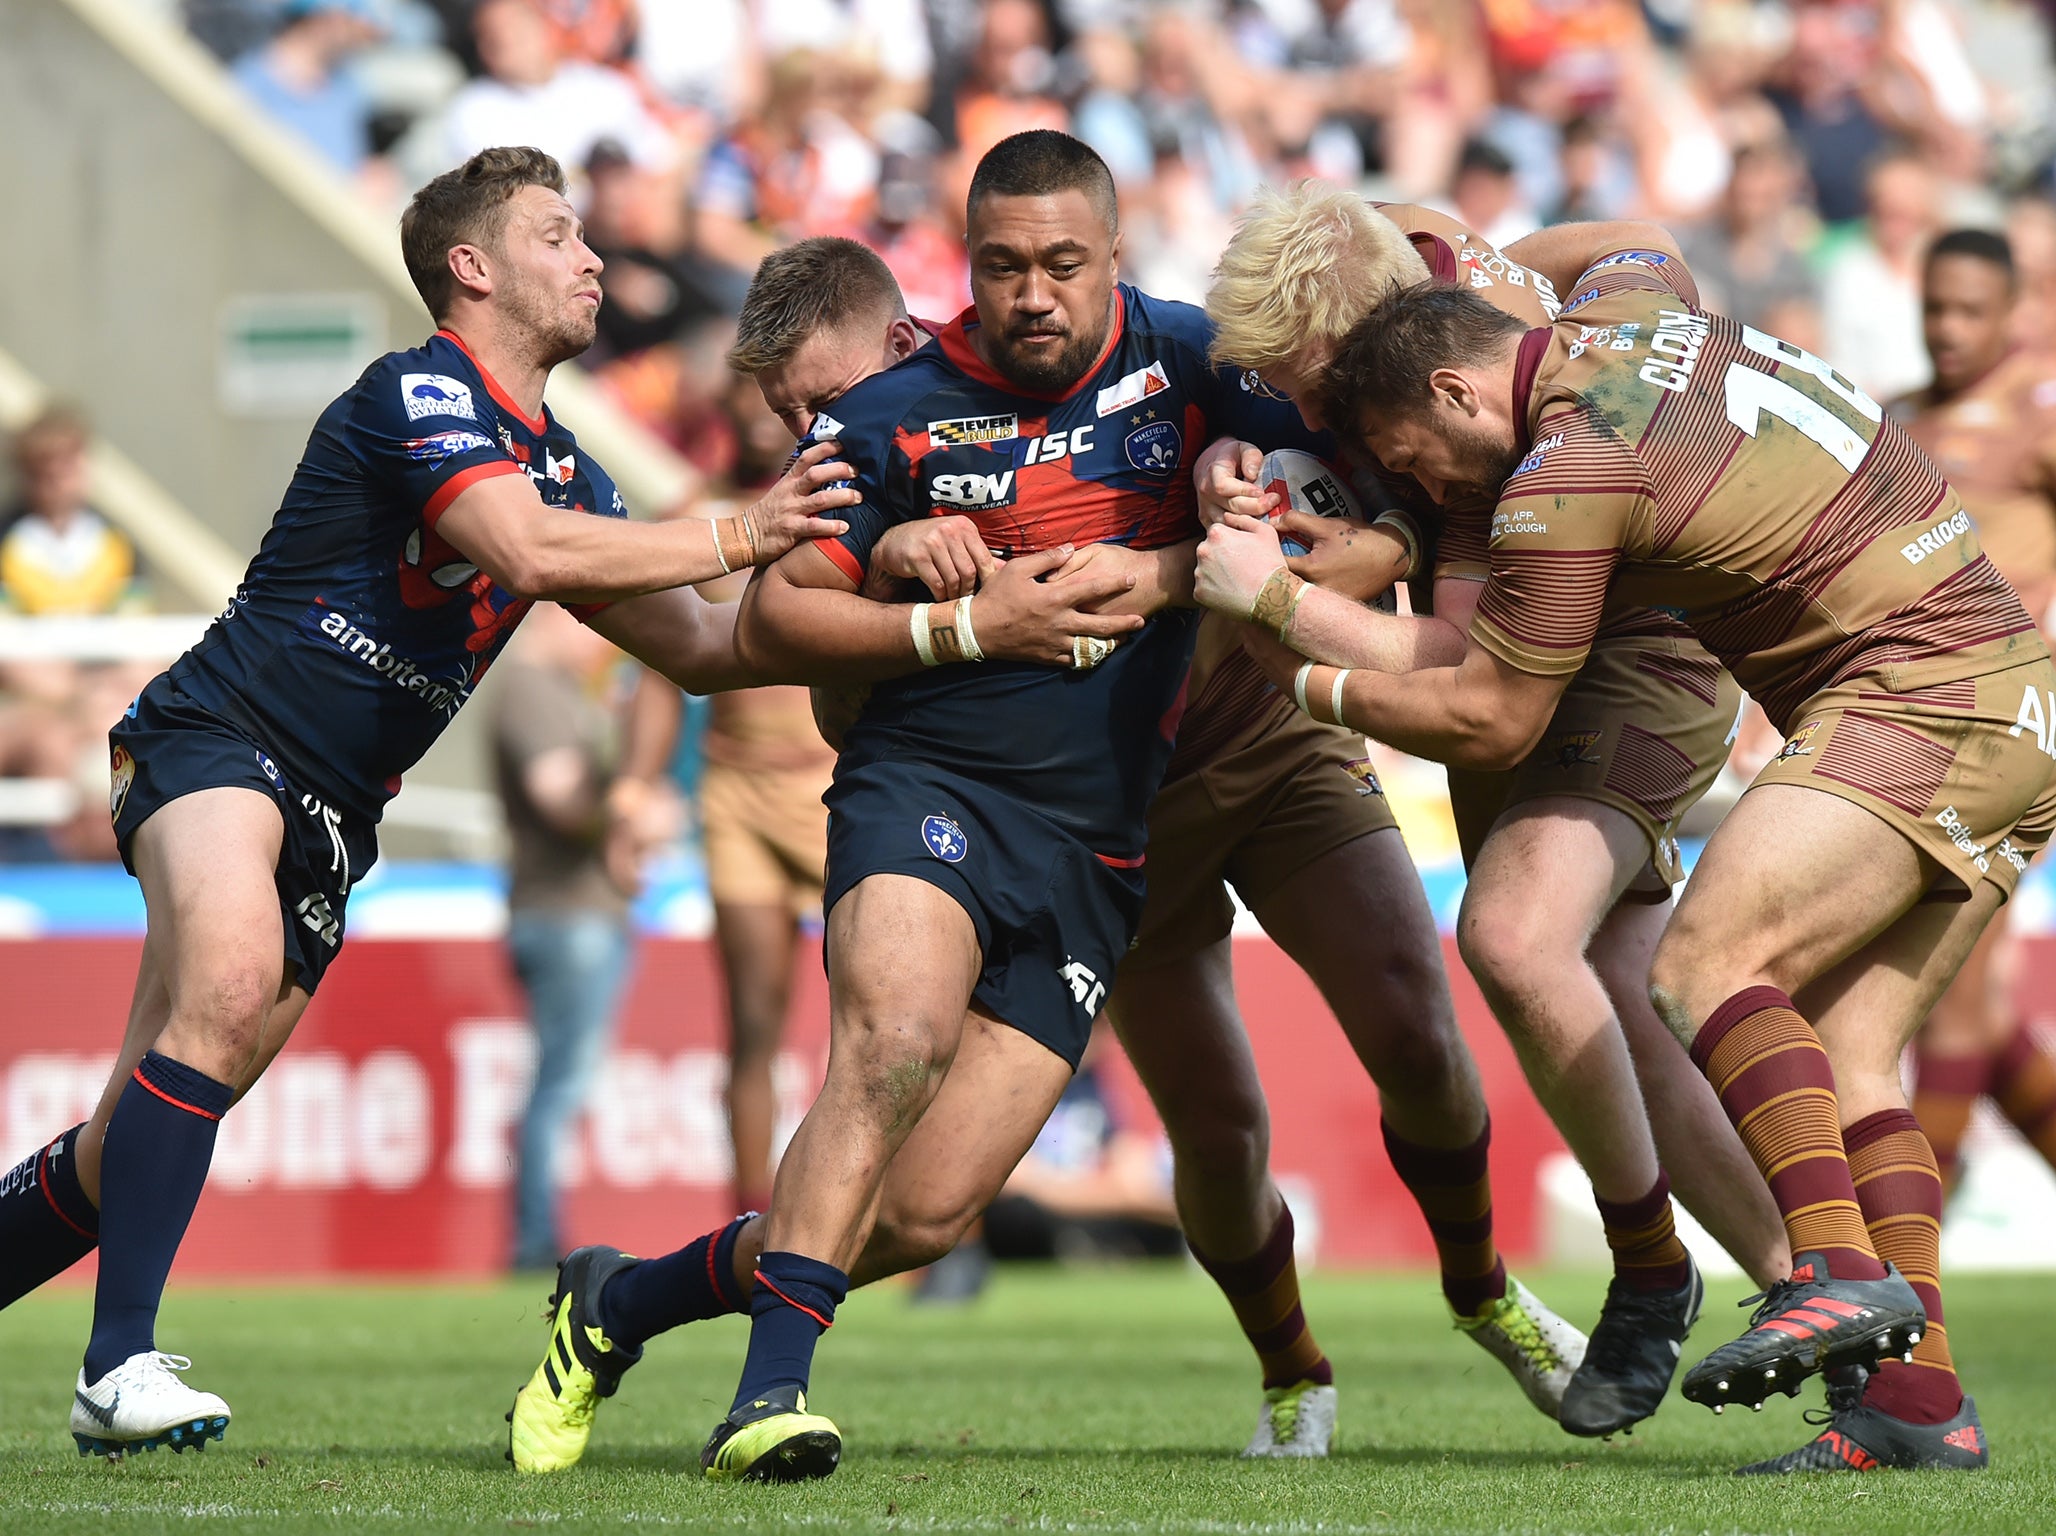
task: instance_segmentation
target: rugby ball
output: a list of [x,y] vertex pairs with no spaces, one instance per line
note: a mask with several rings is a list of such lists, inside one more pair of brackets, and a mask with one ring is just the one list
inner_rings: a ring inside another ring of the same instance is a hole
[[[1279,495],[1287,509],[1318,516],[1362,518],[1358,500],[1338,471],[1314,454],[1294,449],[1277,449],[1264,456],[1257,481],[1264,492]],[[1308,553],[1306,546],[1288,538],[1281,541],[1287,555],[1296,557]]]
[[[1296,449],[1275,449],[1264,455],[1257,482],[1263,491],[1281,496],[1285,508],[1322,517],[1345,517],[1368,522],[1359,500],[1343,473],[1315,454]],[[1281,548],[1288,557],[1300,557],[1310,552],[1301,542],[1281,535]],[[1389,590],[1372,605],[1389,612],[1396,610],[1396,595]]]

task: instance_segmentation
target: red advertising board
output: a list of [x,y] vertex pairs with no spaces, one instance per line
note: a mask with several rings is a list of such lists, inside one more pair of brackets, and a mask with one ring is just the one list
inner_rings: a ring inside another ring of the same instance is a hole
[[[182,1254],[180,1276],[304,1276],[349,1273],[479,1275],[502,1269],[508,1252],[514,1131],[532,1062],[519,999],[500,946],[487,940],[369,940],[353,942],[266,1081],[223,1121],[212,1177]],[[719,981],[708,942],[646,939],[596,1105],[566,1148],[565,1237],[660,1252],[730,1215]],[[1236,941],[1238,988],[1272,1106],[1274,1167],[1318,1232],[1321,1261],[1349,1265],[1411,1264],[1431,1259],[1427,1233],[1381,1149],[1376,1096],[1310,982],[1266,939]],[[125,938],[0,941],[0,1150],[9,1162],[91,1109],[126,1012],[139,942]],[[1512,1055],[1450,945],[1460,1022],[1477,1056],[1493,1118],[1497,1221],[1505,1250],[1523,1259],[1537,1243],[1536,1168],[1560,1143],[1525,1086]],[[804,1111],[825,1059],[826,989],[816,955],[805,962],[779,1085],[788,1127]],[[2022,995],[2050,997],[2051,940],[2029,940]],[[1116,1099],[1128,1110],[1144,1102],[1120,1066]]]

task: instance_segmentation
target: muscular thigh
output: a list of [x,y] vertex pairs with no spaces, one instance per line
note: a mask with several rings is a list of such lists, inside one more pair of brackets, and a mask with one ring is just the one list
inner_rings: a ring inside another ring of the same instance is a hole
[[1460,921],[1468,950],[1483,941],[1496,953],[1546,952],[1556,957],[1580,957],[1605,916],[1649,863],[1649,842],[1641,820],[1609,802],[1561,794],[1510,803],[1496,823],[1473,863]]
[[130,837],[127,849],[145,898],[154,962],[161,976],[171,1015],[229,1008],[238,1013],[260,1014],[278,999],[284,967],[284,929],[276,878],[284,832],[280,810],[272,798],[246,788],[223,787],[198,790],[159,807]]
[[1709,840],[1659,947],[1654,973],[1667,1021],[1683,1039],[1740,987],[1764,984],[1795,994],[1885,932],[1917,903],[1933,879],[1933,863],[1891,825],[1849,799],[1790,784],[1758,781],[1741,798]]

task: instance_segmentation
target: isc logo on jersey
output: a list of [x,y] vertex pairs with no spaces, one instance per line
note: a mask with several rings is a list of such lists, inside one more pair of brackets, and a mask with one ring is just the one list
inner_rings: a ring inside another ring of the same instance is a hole
[[400,378],[401,401],[409,421],[431,416],[442,416],[475,419],[472,394],[468,385],[449,376],[429,373],[405,373]]

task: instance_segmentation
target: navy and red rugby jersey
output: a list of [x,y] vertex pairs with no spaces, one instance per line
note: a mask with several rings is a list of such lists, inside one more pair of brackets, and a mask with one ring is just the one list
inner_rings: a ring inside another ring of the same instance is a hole
[[617,487],[548,413],[529,419],[449,331],[440,331],[421,348],[385,355],[322,413],[271,526],[232,601],[197,644],[170,667],[170,677],[188,696],[276,756],[291,781],[372,819],[466,700],[531,604],[500,588],[434,531],[437,519],[465,488],[493,476],[527,473],[548,503],[609,516],[627,515]]
[[[851,529],[819,546],[854,580],[861,581],[872,545],[889,526],[927,516],[962,514],[976,521],[993,551],[1007,558],[1071,543],[1114,542],[1149,551],[1198,535],[1192,464],[1205,445],[1225,433],[1263,444],[1297,446],[1311,442],[1291,403],[1249,391],[1237,370],[1212,368],[1206,359],[1211,327],[1198,307],[1155,299],[1120,284],[1113,328],[1101,357],[1073,387],[1056,396],[1026,392],[981,362],[969,339],[979,320],[969,308],[912,357],[856,385],[815,421],[812,437],[837,439],[865,501],[842,513]],[[1038,810],[1110,863],[1141,862],[1150,807],[1175,733],[1198,612],[1174,609],[1157,615],[1092,671],[1014,662],[959,663],[878,683],[844,743],[843,768],[887,760],[927,764],[990,787]]]

